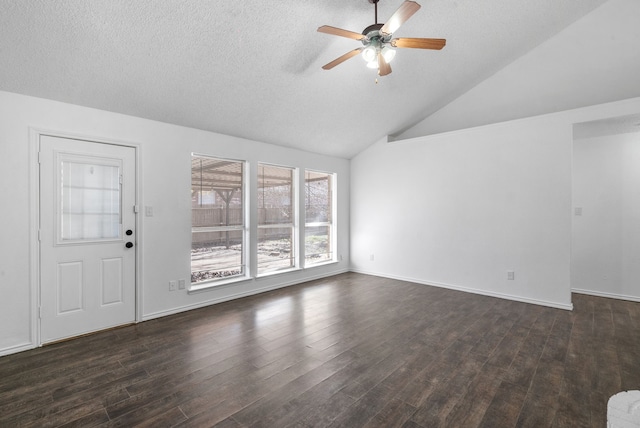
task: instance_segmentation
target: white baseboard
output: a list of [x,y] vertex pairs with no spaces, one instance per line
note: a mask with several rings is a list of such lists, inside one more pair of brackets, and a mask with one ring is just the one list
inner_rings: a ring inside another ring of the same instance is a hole
[[36,348],[38,347],[34,343],[30,343],[19,344],[21,345],[16,345],[6,348],[0,349],[0,357],[25,351]]
[[636,302],[640,302],[640,296],[632,296],[606,292],[580,289],[576,288],[571,288],[573,293],[589,295],[598,297],[602,297],[616,299]]
[[186,305],[163,311],[160,311],[143,315],[142,321],[145,321],[166,316],[172,315],[183,312],[225,302],[266,292],[324,278],[340,274],[349,272],[349,269],[341,269],[341,270],[314,276],[303,278],[305,279],[290,280],[285,282],[250,290],[245,292],[228,295],[223,297],[209,300],[190,305]]
[[384,275],[377,273],[351,269],[352,272],[399,280],[425,285],[465,292],[499,298],[509,300],[532,304],[566,310],[573,310],[573,304],[569,304],[529,298],[521,296],[506,294],[457,285],[442,283],[407,277],[392,275]]

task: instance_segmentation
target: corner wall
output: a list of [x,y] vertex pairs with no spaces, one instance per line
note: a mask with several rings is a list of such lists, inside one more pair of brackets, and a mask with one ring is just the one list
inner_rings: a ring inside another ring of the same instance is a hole
[[[390,143],[380,141],[354,158],[351,164],[351,263],[354,271],[567,309],[572,308],[570,276],[571,252],[571,217],[572,125],[576,122],[640,112],[640,98],[443,134]],[[515,280],[507,280],[507,271],[515,272]]]
[[[142,257],[137,268],[142,269],[141,296],[141,319],[148,319],[292,284],[347,271],[349,267],[349,194],[350,182],[349,161],[189,128],[57,102],[0,91],[0,199],[2,203],[0,223],[3,227],[0,242],[0,356],[37,346],[35,331],[37,292],[33,287],[30,253],[34,238],[30,227],[34,206],[30,188],[35,160],[30,152],[30,128],[34,128],[108,141],[136,144],[140,147],[140,174],[143,199],[138,201],[140,206],[153,206],[154,217],[141,217],[138,237]],[[337,173],[338,195],[337,229],[338,235],[338,254],[344,258],[339,263],[271,276],[191,294],[183,290],[168,292],[168,280],[190,277],[191,220],[190,179],[190,157],[192,152],[255,162],[264,162]]]

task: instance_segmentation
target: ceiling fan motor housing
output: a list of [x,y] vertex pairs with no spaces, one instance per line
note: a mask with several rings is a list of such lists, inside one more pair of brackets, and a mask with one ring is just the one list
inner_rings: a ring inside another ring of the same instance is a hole
[[375,31],[379,33],[379,31],[383,26],[385,24],[377,23],[375,24],[369,25],[369,26],[365,28],[362,32],[362,34],[368,37],[371,32]]
[[392,36],[380,32],[380,30],[384,24],[380,24],[376,23],[369,26],[364,29],[362,33],[365,37],[361,41],[365,47],[369,48],[370,47],[374,48],[376,52],[379,52],[384,46],[390,42]]

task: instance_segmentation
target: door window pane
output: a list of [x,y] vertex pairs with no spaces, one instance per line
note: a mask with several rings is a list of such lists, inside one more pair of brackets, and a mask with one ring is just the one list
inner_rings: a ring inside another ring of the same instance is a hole
[[121,235],[121,198],[120,167],[115,165],[104,165],[66,160],[62,160],[60,174],[60,241],[118,239]]

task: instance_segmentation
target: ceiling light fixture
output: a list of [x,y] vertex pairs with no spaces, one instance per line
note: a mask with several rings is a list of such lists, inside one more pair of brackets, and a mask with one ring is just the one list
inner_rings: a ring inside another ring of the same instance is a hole
[[370,45],[363,49],[362,52],[362,56],[364,60],[368,63],[372,62],[373,61],[377,58],[377,51],[376,47],[372,44],[370,44]]
[[364,46],[352,50],[323,66],[323,69],[328,70],[361,53],[369,68],[377,69],[380,76],[386,76],[392,72],[390,64],[396,53],[395,48],[406,48],[440,50],[446,45],[446,39],[418,38],[393,38],[392,34],[420,8],[419,4],[411,0],[405,0],[386,23],[378,23],[377,3],[381,0],[368,0],[369,4],[374,4],[375,18],[374,24],[368,26],[360,33],[325,25],[318,28],[318,32],[344,37],[360,41]]
[[389,47],[390,46],[384,46],[386,47],[382,48],[381,53],[387,63],[391,62],[395,56],[396,52],[396,50]]

